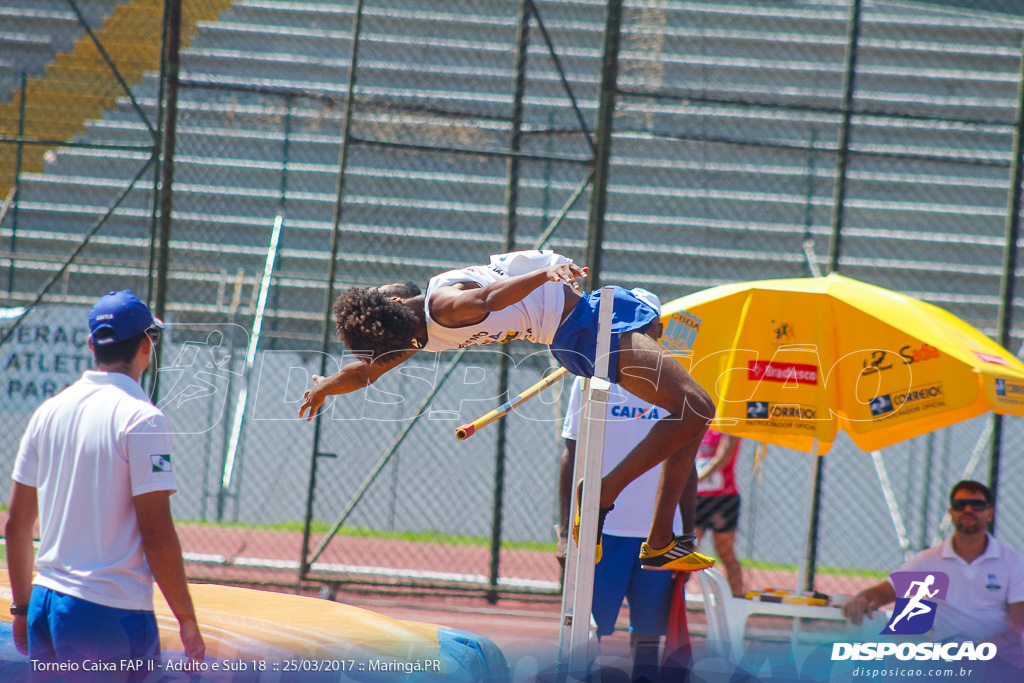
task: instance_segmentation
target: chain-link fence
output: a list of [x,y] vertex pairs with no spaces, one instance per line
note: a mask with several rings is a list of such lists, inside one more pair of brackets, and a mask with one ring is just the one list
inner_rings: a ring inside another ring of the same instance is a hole
[[[1012,317],[1021,300],[1002,281],[1017,274],[1009,217],[1019,213],[1019,177],[1014,181],[1024,18],[921,3],[814,0],[787,2],[567,1],[462,0],[441,5],[414,0],[314,1],[185,0],[181,7],[179,62],[173,12],[156,0],[0,0],[0,281],[5,331],[19,324],[0,349],[0,464],[10,472],[21,431],[38,402],[75,379],[89,363],[84,321],[89,303],[110,289],[132,288],[163,307],[170,328],[161,358],[157,398],[176,426],[174,508],[193,578],[292,584],[298,577],[345,584],[551,595],[559,590],[553,533],[562,387],[527,403],[498,428],[457,443],[453,430],[502,402],[503,361],[513,395],[551,368],[545,351],[525,344],[496,347],[414,359],[367,390],[336,398],[316,422],[297,420],[296,409],[310,374],[336,370],[347,352],[334,338],[328,301],[348,286],[410,280],[423,285],[432,274],[511,248],[547,246],[583,262],[588,252],[588,208],[600,137],[596,125],[609,58],[617,56],[607,203],[600,249],[602,281],[650,288],[665,300],[731,281],[818,275],[832,270],[939,304],[996,338],[1002,302],[1011,301],[1008,346],[1017,352],[1023,330]],[[895,568],[905,554],[941,538],[948,488],[965,474],[986,482],[991,466],[991,418],[983,417],[868,455],[842,437],[824,461],[817,562],[819,588],[847,593]],[[811,502],[808,456],[773,448],[752,477],[754,446],[746,443],[738,467],[743,506],[736,545],[751,586],[793,585]],[[998,535],[1024,548],[1014,490],[1024,472],[1012,453],[1024,439],[1018,419],[1003,420]],[[608,27],[620,33],[617,53],[605,54]]]

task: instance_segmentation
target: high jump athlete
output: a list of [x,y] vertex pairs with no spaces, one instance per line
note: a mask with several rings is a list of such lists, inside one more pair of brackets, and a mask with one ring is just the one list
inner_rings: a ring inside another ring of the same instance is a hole
[[[364,388],[420,351],[443,351],[519,339],[548,345],[556,360],[574,374],[590,378],[594,371],[600,291],[582,293],[577,278],[585,278],[588,270],[549,250],[493,255],[489,264],[447,271],[431,278],[424,293],[413,282],[349,289],[340,295],[333,306],[339,337],[360,359],[347,365],[330,377],[313,376],[314,384],[306,393],[298,413],[311,419],[327,396],[352,392]],[[668,412],[621,462],[601,480],[600,521],[611,508],[620,492],[633,480],[660,463],[661,471],[650,532],[641,548],[640,561],[648,569],[693,571],[709,567],[713,561],[696,552],[690,537],[673,537],[673,515],[693,468],[697,450],[715,410],[710,397],[668,351],[644,333],[659,315],[654,308],[627,290],[615,286],[609,378],[643,400]]]

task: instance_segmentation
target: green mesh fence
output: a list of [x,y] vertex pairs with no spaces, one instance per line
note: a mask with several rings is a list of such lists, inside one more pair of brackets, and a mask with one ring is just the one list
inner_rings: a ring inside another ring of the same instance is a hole
[[[0,461],[9,473],[27,416],[46,397],[74,380],[90,362],[83,335],[89,303],[109,290],[131,288],[153,301],[164,273],[168,335],[160,360],[158,401],[176,426],[175,461],[181,486],[173,505],[193,579],[292,584],[299,577],[346,584],[553,595],[561,578],[553,556],[562,386],[530,401],[509,418],[503,450],[492,427],[458,443],[453,429],[499,405],[499,356],[510,355],[509,392],[528,388],[550,369],[545,349],[524,344],[471,350],[449,372],[452,354],[420,355],[370,389],[334,399],[317,425],[296,418],[308,376],[346,361],[324,312],[333,233],[337,233],[333,290],[409,279],[424,287],[430,276],[504,250],[542,245],[583,260],[607,11],[605,2],[368,0],[361,5],[325,0],[193,0],[183,2],[177,111],[172,131],[161,124],[164,3],[153,0],[0,0],[0,328],[14,331],[0,348]],[[650,288],[665,301],[724,282],[841,273],[939,304],[993,336],[998,332],[1008,215],[1014,211],[1012,179],[1024,22],[1017,16],[923,3],[726,0],[709,3],[649,0],[623,3],[601,278],[605,282]],[[842,437],[825,460],[818,552],[818,579],[829,592],[853,592],[942,535],[948,487],[964,475],[987,481],[991,462],[989,416],[867,455]],[[744,444],[738,468],[743,507],[736,546],[752,587],[792,584],[806,529],[810,496],[809,457],[769,447],[767,461],[753,474],[754,443]],[[1015,489],[1024,473],[1008,454],[1022,441],[1019,420],[1005,419],[997,532],[1012,545],[1024,545]],[[170,241],[160,245],[160,151],[174,132]],[[282,226],[269,277],[265,277],[276,217]],[[1011,352],[1020,347],[1020,328],[1011,317]],[[245,360],[258,326],[258,348]]]

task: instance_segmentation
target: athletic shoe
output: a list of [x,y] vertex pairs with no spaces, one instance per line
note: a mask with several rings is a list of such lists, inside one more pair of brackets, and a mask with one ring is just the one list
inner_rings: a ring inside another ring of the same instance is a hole
[[[599,511],[596,548],[595,557],[595,564],[600,562],[603,554],[602,545],[602,535],[603,525],[608,512],[614,509],[614,505],[607,508],[600,508]],[[577,546],[579,545],[579,530],[581,522],[581,504],[583,483],[583,479],[580,479],[577,484],[576,493],[577,504],[572,534]]]
[[642,568],[655,570],[696,571],[709,568],[716,564],[714,560],[690,548],[695,538],[691,533],[681,536],[677,536],[667,547],[660,549],[653,549],[645,542],[641,544],[640,561]]

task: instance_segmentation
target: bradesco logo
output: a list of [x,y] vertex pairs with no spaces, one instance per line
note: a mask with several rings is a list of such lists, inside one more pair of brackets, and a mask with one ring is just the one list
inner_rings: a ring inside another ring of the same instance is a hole
[[815,365],[791,363],[784,363],[769,361],[749,361],[748,366],[748,379],[752,381],[759,381],[764,380],[785,383],[804,383],[817,386],[818,378],[818,369]]
[[[894,572],[890,577],[897,595],[904,596],[896,599],[892,615],[881,635],[922,635],[932,628],[938,607],[936,600],[945,600],[949,586],[948,576],[942,572]],[[834,643],[831,660],[878,660],[888,656],[895,656],[901,660],[977,660],[988,661],[996,655],[997,649],[993,643],[975,644],[971,641],[939,643],[930,642]]]

